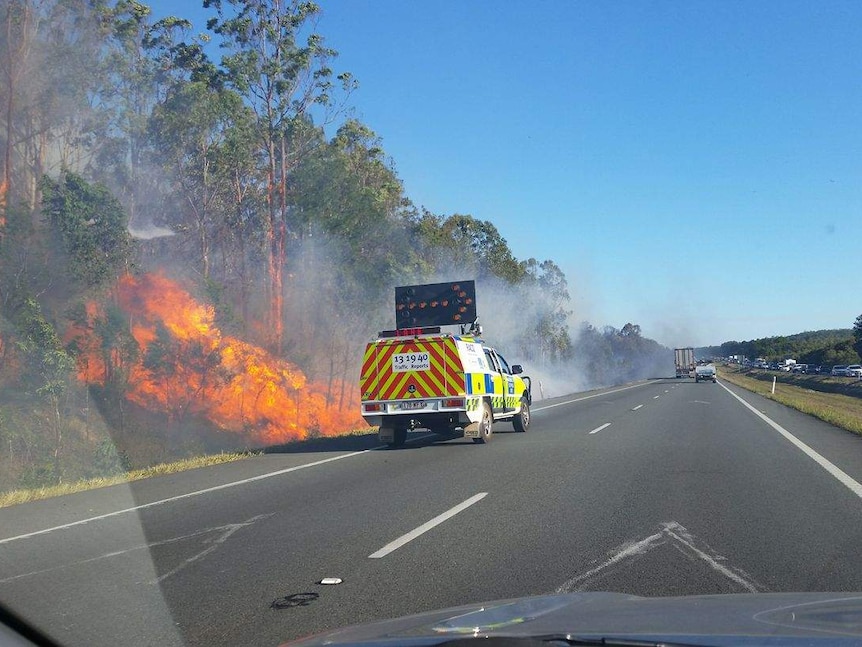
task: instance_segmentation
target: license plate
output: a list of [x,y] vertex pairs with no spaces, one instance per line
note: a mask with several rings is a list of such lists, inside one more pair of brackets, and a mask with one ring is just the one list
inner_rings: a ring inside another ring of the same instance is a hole
[[410,402],[403,402],[399,404],[399,410],[410,410],[423,409],[426,405],[425,401],[412,401]]

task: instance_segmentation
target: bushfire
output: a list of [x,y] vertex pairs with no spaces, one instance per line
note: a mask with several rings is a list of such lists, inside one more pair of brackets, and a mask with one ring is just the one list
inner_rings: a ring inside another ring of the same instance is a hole
[[135,352],[129,353],[119,340],[122,335],[112,329],[103,307],[91,302],[86,307],[86,323],[75,327],[72,335],[79,352],[79,377],[89,383],[102,384],[121,373],[126,387],[126,398],[147,409],[164,412],[171,421],[177,422],[190,415],[205,417],[221,429],[243,435],[248,440],[270,444],[305,438],[311,434],[332,435],[366,426],[359,415],[359,402],[349,397],[341,410],[329,395],[341,385],[310,382],[299,368],[247,342],[222,333],[215,324],[213,307],[198,302],[175,282],[160,274],[147,274],[137,277],[127,276],[119,280],[117,302],[123,317],[121,324],[134,340]]

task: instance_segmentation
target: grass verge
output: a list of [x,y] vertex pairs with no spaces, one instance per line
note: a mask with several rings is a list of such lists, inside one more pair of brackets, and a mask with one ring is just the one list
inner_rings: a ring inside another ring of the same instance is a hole
[[53,497],[88,490],[135,481],[155,476],[175,473],[201,467],[225,463],[243,459],[261,454],[259,452],[231,452],[191,458],[155,465],[147,468],[135,470],[109,477],[102,477],[31,489],[21,489],[0,493],[0,507],[4,507]]
[[56,485],[30,489],[18,489],[0,493],[0,508],[98,488],[121,484],[157,476],[175,473],[197,468],[230,462],[267,453],[289,453],[311,451],[348,451],[365,447],[369,438],[376,439],[376,434],[373,429],[367,428],[350,431],[336,436],[324,436],[296,441],[282,445],[268,447],[259,451],[229,452],[191,458],[165,463],[112,476],[95,478]]
[[744,370],[723,366],[718,367],[719,377],[731,383],[844,429],[862,436],[862,399],[842,394],[822,392],[785,383],[778,377],[775,393],[771,394],[772,382],[758,379],[746,375]]

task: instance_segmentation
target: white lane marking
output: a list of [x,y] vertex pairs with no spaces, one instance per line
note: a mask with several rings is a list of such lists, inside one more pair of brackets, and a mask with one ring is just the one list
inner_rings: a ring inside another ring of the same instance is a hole
[[574,403],[589,399],[627,390],[644,386],[650,383],[648,381],[643,383],[617,389],[594,394],[570,400],[541,407],[535,407],[531,409],[534,412]]
[[623,545],[619,551],[614,554],[608,559],[598,566],[584,573],[578,575],[568,580],[556,589],[556,593],[567,593],[577,590],[576,586],[581,583],[590,579],[603,570],[620,562],[628,557],[640,555],[648,551],[652,545],[663,540],[664,536],[664,532],[659,532],[633,544]]
[[816,462],[858,497],[862,499],[862,485],[831,462],[766,415],[758,410],[723,384],[718,384],[723,388],[754,414],[763,420],[809,457]]
[[761,592],[767,589],[753,580],[747,573],[737,568],[730,568],[721,564],[726,558],[716,553],[709,547],[698,548],[694,537],[687,529],[676,521],[662,523],[660,531],[634,543],[624,543],[613,552],[610,557],[599,565],[566,581],[556,589],[555,593],[566,593],[582,590],[588,585],[589,581],[606,569],[622,562],[628,558],[635,558],[670,542],[683,553],[703,561],[712,569],[731,580],[747,591],[753,593]]
[[595,434],[612,425],[608,422],[603,424],[595,429],[589,432],[589,434]]
[[669,393],[669,390],[665,390],[664,393]]
[[393,541],[369,556],[372,559],[376,559],[381,558],[396,550],[416,538],[476,503],[487,496],[488,492],[481,492],[466,500]]
[[0,545],[57,531],[145,509],[184,499],[193,497],[289,473],[366,453],[374,449],[366,449],[280,470],[191,492],[116,511],[28,533],[7,538],[0,540]]
[[657,395],[653,397],[653,399],[657,399],[660,398],[660,395]]
[[745,578],[719,563],[716,559],[725,559],[720,556],[714,557],[699,549],[693,543],[693,539],[685,528],[675,522],[669,524],[665,524],[665,530],[669,536],[673,538],[690,550],[698,557],[704,561],[712,568],[726,577],[732,580],[751,593],[757,593],[758,589],[754,584],[750,582]]
[[632,411],[636,411],[643,407],[645,405],[641,404],[633,408],[632,407]]

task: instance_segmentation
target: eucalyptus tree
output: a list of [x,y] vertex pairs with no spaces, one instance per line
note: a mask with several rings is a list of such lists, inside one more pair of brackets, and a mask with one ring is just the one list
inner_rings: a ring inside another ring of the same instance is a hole
[[263,162],[262,172],[266,183],[266,261],[268,277],[269,325],[274,350],[281,353],[283,340],[284,293],[284,270],[289,240],[296,235],[292,199],[288,193],[290,176],[303,158],[320,140],[314,124],[315,116],[319,121],[318,127],[331,120],[344,105],[333,97],[338,84],[346,97],[356,85],[349,73],[334,75],[329,62],[337,55],[313,29],[321,10],[315,3],[302,0],[204,0],[205,7],[214,9],[216,15],[206,25],[221,37],[226,52],[221,62],[226,74],[226,82],[240,93],[255,112],[257,124],[256,138]]

